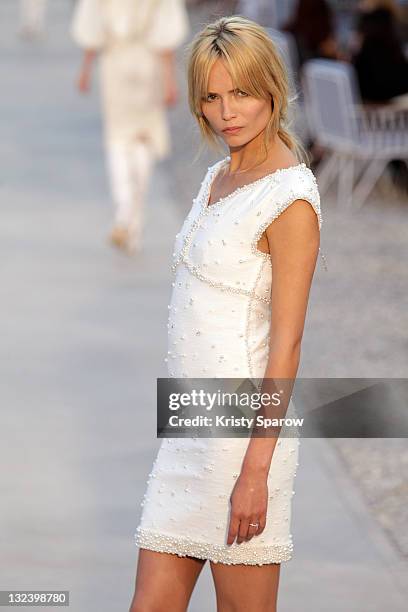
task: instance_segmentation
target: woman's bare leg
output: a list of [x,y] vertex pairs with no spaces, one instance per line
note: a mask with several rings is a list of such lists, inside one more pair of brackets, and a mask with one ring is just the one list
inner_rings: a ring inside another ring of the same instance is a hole
[[135,590],[129,612],[162,612],[167,609],[176,612],[186,612],[196,581],[206,561],[191,557],[180,557],[175,554],[158,552],[140,548],[136,571]]
[[211,562],[210,565],[215,585],[217,601],[217,612],[277,612],[277,600],[280,572],[280,564],[266,564],[261,566],[240,564],[232,565],[219,563],[215,564]]

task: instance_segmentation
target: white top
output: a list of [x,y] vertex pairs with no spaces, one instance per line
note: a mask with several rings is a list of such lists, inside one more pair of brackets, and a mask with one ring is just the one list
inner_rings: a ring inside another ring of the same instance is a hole
[[130,41],[142,38],[147,46],[153,50],[158,51],[177,48],[184,39],[189,30],[189,23],[184,0],[78,0],[74,13],[71,31],[74,39],[80,47],[103,50],[113,41]]

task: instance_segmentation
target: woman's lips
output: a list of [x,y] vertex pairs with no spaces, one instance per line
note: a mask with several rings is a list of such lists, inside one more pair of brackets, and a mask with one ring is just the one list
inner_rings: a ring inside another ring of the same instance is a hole
[[223,130],[223,133],[232,134],[236,133],[243,128],[239,127],[235,127],[237,128],[228,128]]

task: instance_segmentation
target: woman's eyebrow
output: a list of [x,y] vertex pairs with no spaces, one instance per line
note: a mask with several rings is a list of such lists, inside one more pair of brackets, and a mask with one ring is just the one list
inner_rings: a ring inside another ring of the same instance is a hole
[[[227,93],[232,93],[237,89],[239,88],[237,87],[236,87],[233,89],[228,91]],[[208,91],[207,94],[208,95],[212,94],[213,95],[218,93],[216,92]]]

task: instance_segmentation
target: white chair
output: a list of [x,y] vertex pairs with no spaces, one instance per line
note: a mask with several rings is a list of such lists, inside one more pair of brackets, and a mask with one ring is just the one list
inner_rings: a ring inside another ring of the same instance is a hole
[[291,96],[296,96],[296,103],[291,107],[294,114],[290,118],[294,123],[294,127],[295,131],[304,144],[309,139],[309,127],[305,119],[305,115],[303,107],[303,97],[299,79],[299,58],[296,43],[294,37],[290,33],[277,30],[273,28],[265,28],[271,38],[276,45],[280,54],[284,61],[287,72]]
[[275,27],[277,23],[277,19],[275,2],[272,0],[238,0],[238,1],[235,7],[235,13],[243,15],[246,17],[264,25]]
[[276,25],[275,27],[279,28],[283,27],[285,23],[289,20],[293,14],[296,7],[297,0],[273,0],[275,5]]
[[241,14],[256,21],[264,26],[275,28],[280,28],[290,17],[294,11],[296,0],[238,0],[234,10],[236,14]]
[[[316,59],[304,63],[302,74],[302,81],[306,112],[315,142],[327,150],[327,154],[320,163],[316,171],[322,192],[327,188],[330,181],[336,176],[338,177],[337,205],[342,201],[349,205],[362,206],[391,159],[403,159],[408,165],[408,110],[391,104],[369,107],[362,104],[356,76],[353,66],[347,63],[333,60]],[[356,185],[354,178],[360,169],[362,173]]]
[[283,32],[274,28],[269,27],[265,29],[270,37],[276,45],[285,63],[286,68],[288,72],[290,81],[295,84],[297,77],[299,66],[299,62],[295,40],[291,34],[286,32]]

